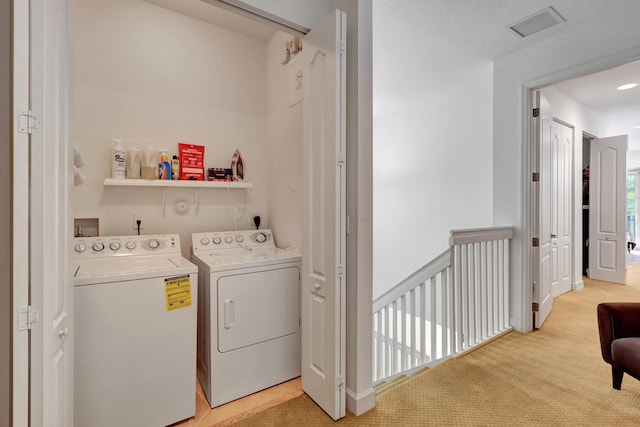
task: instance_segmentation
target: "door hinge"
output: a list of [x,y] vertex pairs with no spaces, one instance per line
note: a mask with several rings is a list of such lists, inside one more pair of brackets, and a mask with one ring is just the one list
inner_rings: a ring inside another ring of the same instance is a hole
[[344,274],[344,267],[341,265],[339,265],[337,269],[337,272],[338,278],[342,278]]
[[534,117],[539,117],[540,113],[540,109],[538,108],[534,108],[532,111],[533,118]]
[[344,385],[344,380],[342,376],[337,376],[336,380],[337,388],[338,389],[342,389],[342,388]]
[[342,167],[344,164],[344,157],[342,153],[338,153],[337,159],[337,163],[338,167]]
[[34,129],[38,129],[40,125],[39,119],[33,115],[31,110],[22,110],[19,112],[18,123],[18,133],[31,134]]
[[341,41],[338,42],[337,50],[339,55],[343,55],[345,51],[345,46],[343,42]]
[[533,302],[532,305],[532,311],[534,312],[538,312],[539,310],[539,304],[535,302]]
[[539,247],[539,238],[532,238],[532,246],[535,247]]
[[33,324],[38,322],[38,312],[33,310],[31,306],[22,306],[17,309],[18,318],[17,319],[17,327],[18,331],[30,330]]
[[539,182],[540,178],[540,174],[536,172],[535,171],[532,175],[532,181],[535,182]]

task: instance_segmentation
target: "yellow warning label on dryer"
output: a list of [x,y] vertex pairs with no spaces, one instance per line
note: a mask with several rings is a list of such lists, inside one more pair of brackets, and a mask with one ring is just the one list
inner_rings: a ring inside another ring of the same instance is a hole
[[192,302],[190,276],[183,276],[165,279],[166,305],[167,311],[170,311],[191,306]]

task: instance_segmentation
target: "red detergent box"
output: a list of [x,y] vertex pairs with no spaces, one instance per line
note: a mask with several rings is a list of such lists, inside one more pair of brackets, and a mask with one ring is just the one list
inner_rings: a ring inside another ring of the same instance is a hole
[[178,142],[180,169],[180,180],[205,180],[204,171],[204,152],[205,148],[204,146]]

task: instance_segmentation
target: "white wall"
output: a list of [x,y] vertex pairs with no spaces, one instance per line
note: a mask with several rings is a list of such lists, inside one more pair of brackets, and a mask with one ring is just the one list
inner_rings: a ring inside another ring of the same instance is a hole
[[572,198],[573,218],[573,257],[572,288],[575,290],[583,288],[582,273],[582,174],[583,152],[583,131],[598,137],[608,136],[606,132],[608,123],[605,118],[586,107],[567,95],[555,86],[550,86],[543,89],[542,93],[550,103],[553,117],[573,126],[574,132],[573,160],[572,164],[573,188]]
[[[232,154],[237,147],[243,151],[246,159],[246,180],[255,184],[247,199],[246,213],[238,223],[238,229],[250,228],[253,215],[261,214],[264,227],[269,227],[267,196],[269,181],[269,163],[263,160],[267,158],[266,129],[267,112],[266,43],[138,0],[77,0],[76,4],[73,77],[75,114],[73,139],[83,154],[86,164],[81,170],[87,177],[86,184],[75,188],[75,213],[104,214],[107,235],[132,234],[133,212],[143,217],[143,233],[180,233],[183,253],[188,255],[191,232],[234,229],[233,216],[239,217],[247,193],[242,190],[201,190],[201,208],[197,216],[194,207],[194,190],[168,190],[166,212],[162,215],[161,190],[145,188],[102,188],[103,179],[110,176],[110,137],[121,137],[129,147],[135,143],[140,149],[150,143],[157,148],[168,148],[171,154],[177,154],[177,142],[182,141],[205,146],[205,167],[229,167]],[[174,200],[184,198],[191,203],[191,211],[182,217],[174,212]]]
[[[279,247],[301,249],[302,223],[302,101],[290,107],[289,88],[290,77],[289,70],[291,63],[282,66],[280,54],[284,42],[292,39],[291,35],[279,31],[268,41],[266,59],[268,84],[267,97],[266,128],[268,157],[259,161],[269,170],[268,199],[269,222]],[[301,60],[301,54],[297,54],[298,60]]]
[[516,233],[512,247],[512,267],[511,322],[518,330],[527,331],[531,329],[531,272],[527,267],[529,251],[526,245],[529,238],[528,214],[524,208],[529,192],[526,178],[528,170],[526,153],[529,147],[525,105],[527,101],[528,88],[541,87],[569,78],[602,70],[640,56],[640,30],[636,18],[640,12],[640,3],[624,1],[624,7],[611,8],[608,16],[604,17],[597,28],[580,28],[573,32],[560,33],[553,39],[495,60],[494,97],[494,222],[516,225]]
[[627,170],[638,169],[640,168],[640,151],[631,151],[627,152]]
[[[443,37],[439,39],[421,37],[421,32],[430,26],[429,19],[437,19],[421,12],[423,6],[418,2],[402,3],[376,0],[373,11],[373,59],[374,131],[373,139],[374,221],[374,299],[381,295],[448,248],[448,237],[451,229],[475,228],[493,225],[492,151],[493,95],[493,67],[490,62],[474,58],[473,53]],[[413,16],[421,16],[419,23]]]

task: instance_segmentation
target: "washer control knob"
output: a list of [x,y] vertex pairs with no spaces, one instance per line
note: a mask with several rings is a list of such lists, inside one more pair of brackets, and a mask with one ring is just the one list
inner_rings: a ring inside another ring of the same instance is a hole
[[231,243],[233,242],[233,238],[231,236],[227,236],[226,238],[225,236],[225,242],[227,243]]
[[263,233],[257,233],[255,236],[255,238],[256,242],[260,243],[264,243],[267,239],[267,236]]
[[202,237],[200,241],[202,245],[208,245],[209,243],[209,239],[206,237]]
[[236,240],[238,243],[242,243],[244,241],[244,237],[240,235],[238,235],[237,237],[236,235]]
[[126,243],[126,248],[130,250],[134,249],[137,245],[136,246],[136,242],[130,241]]
[[213,239],[213,243],[216,244],[216,245],[221,244],[222,240],[220,237],[214,237]]
[[148,244],[151,249],[156,249],[160,246],[160,242],[156,239],[151,239]]
[[121,244],[118,242],[111,242],[109,246],[111,250],[117,251],[118,250],[121,248]]
[[81,253],[85,251],[86,249],[86,248],[85,244],[81,243],[79,243],[75,245],[74,248],[76,252]]
[[92,245],[92,249],[97,252],[103,251],[105,247],[103,243],[97,242]]

